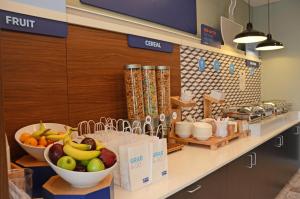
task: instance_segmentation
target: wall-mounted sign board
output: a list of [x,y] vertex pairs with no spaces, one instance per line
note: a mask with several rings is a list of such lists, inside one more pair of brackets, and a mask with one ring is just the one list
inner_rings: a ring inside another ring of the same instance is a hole
[[251,67],[252,67],[256,68],[260,66],[260,63],[255,61],[247,60],[246,61],[246,66]]
[[221,36],[220,31],[204,24],[201,24],[201,43],[207,45],[212,46],[217,48],[221,48]]
[[91,5],[100,8],[112,11],[134,17],[142,19],[163,25],[194,34],[197,32],[196,27],[196,0],[120,0],[80,0],[81,3]]
[[65,22],[57,21],[38,17],[26,15],[18,13],[1,10],[0,11],[0,29],[12,30],[15,31],[32,33],[52,36],[61,37],[66,37],[67,35],[67,23]]
[[146,49],[157,51],[166,52],[170,53],[173,52],[173,44],[168,42],[152,39],[138,36],[130,35],[128,35],[128,46],[133,48],[137,48]]

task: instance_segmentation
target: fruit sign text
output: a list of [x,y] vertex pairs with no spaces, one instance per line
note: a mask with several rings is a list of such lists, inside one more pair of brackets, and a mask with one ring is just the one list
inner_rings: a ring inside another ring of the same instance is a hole
[[20,18],[7,15],[5,18],[6,18],[5,23],[6,21],[6,24],[10,25],[10,24],[14,26],[18,26],[30,28],[34,28],[34,25],[36,21],[35,20]]

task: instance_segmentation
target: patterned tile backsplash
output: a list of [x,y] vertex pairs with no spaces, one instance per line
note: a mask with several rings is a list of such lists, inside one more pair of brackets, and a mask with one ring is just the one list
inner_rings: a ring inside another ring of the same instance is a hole
[[[261,67],[250,69],[246,64],[246,60],[241,58],[199,49],[186,46],[181,46],[180,50],[181,72],[181,88],[193,92],[194,99],[197,103],[196,107],[184,110],[183,109],[182,116],[184,120],[188,116],[198,119],[203,118],[203,94],[210,94],[211,90],[220,90],[224,92],[226,96],[224,105],[213,104],[213,115],[215,116],[220,115],[222,107],[226,105],[234,105],[251,103],[261,101]],[[246,73],[246,85],[245,90],[241,91],[240,88],[240,73]],[[199,60],[202,59],[205,63],[205,69],[201,72],[199,68]],[[220,65],[219,71],[214,68],[214,63],[219,61]],[[234,64],[234,73],[230,72],[230,64],[232,69]]]

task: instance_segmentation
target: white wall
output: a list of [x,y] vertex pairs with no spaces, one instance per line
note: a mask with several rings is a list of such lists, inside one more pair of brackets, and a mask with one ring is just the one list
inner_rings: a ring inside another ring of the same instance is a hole
[[[223,16],[228,17],[228,9],[230,2],[230,0],[197,0],[197,21],[198,25],[197,30],[198,30],[198,34],[199,36],[200,28],[200,24],[206,24],[215,28],[221,29],[220,28],[220,16]],[[242,0],[237,0],[237,3],[235,11],[235,21],[243,26],[245,26],[248,21],[248,7],[246,3]]]
[[[220,16],[223,16],[228,17],[228,8],[230,0],[196,0],[197,6],[197,26],[198,34],[199,36],[200,28],[200,24],[202,23],[206,24],[215,28],[220,28]],[[104,13],[109,14],[113,13],[114,15],[119,16],[126,19],[133,20],[147,24],[151,24],[151,22],[149,22],[131,17],[115,13],[102,9],[96,8],[82,4],[81,4],[79,0],[67,0],[67,4],[70,6],[80,7],[81,8],[91,10],[96,12],[100,12]],[[245,26],[247,20],[248,15],[247,4],[242,0],[237,0],[237,6],[235,11],[236,21],[242,25]],[[155,25],[159,27],[161,26],[159,25]]]
[[[294,110],[300,110],[300,37],[300,0],[283,0],[277,3],[271,4],[271,30],[274,39],[276,39],[284,43],[286,49],[278,51],[273,51],[262,53],[263,64],[262,77],[262,95],[263,99],[285,99],[292,103]],[[263,30],[267,33],[267,6],[262,6],[264,7],[255,8],[254,24],[256,28]]]

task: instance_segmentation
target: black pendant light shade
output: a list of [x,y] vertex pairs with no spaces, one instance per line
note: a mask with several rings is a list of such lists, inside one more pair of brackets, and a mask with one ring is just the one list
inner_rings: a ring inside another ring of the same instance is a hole
[[284,48],[283,44],[280,42],[273,39],[271,34],[270,31],[270,0],[268,0],[268,32],[269,32],[267,36],[267,40],[266,40],[262,42],[257,45],[256,50],[260,51],[264,51],[277,50]]
[[266,40],[266,37],[264,33],[253,29],[253,26],[251,22],[250,21],[247,25],[247,26],[246,30],[242,32],[235,36],[235,39],[233,41],[236,43],[253,43],[260,42]]
[[256,50],[262,51],[275,50],[276,50],[284,48],[283,44],[280,42],[273,39],[272,40],[272,35],[270,34],[267,35],[267,40],[266,40],[262,42],[257,45]]
[[254,43],[263,41],[267,39],[267,38],[264,33],[253,29],[253,25],[251,22],[251,9],[250,0],[248,0],[249,16],[249,22],[247,25],[246,30],[245,30],[237,35],[235,37],[233,41],[233,42],[238,43],[246,44],[247,43]]

